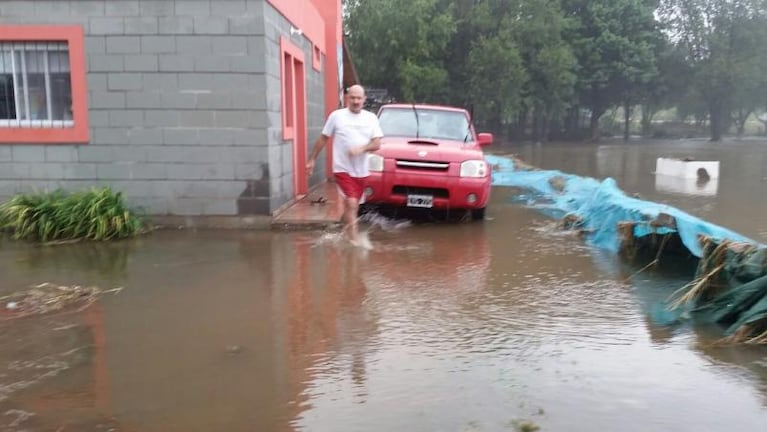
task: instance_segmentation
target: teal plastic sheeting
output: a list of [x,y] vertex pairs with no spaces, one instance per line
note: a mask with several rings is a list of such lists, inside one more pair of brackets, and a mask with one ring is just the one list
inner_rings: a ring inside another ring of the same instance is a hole
[[[640,237],[653,233],[663,234],[675,231],[679,234],[686,248],[694,255],[700,258],[703,252],[698,240],[698,235],[705,235],[717,241],[727,240],[746,242],[758,245],[758,243],[740,234],[693,216],[674,207],[627,196],[617,185],[614,179],[608,178],[601,181],[592,178],[582,177],[553,170],[525,170],[516,168],[514,160],[502,156],[486,155],[486,160],[493,165],[492,184],[498,186],[509,186],[524,189],[532,193],[528,200],[531,205],[549,214],[554,213],[558,216],[575,215],[583,224],[578,226],[592,234],[587,236],[588,242],[598,247],[617,252],[620,246],[618,222],[631,221],[637,222],[634,229],[634,236]],[[676,222],[676,229],[652,227],[649,223],[663,213],[672,216]],[[556,178],[555,183],[565,185],[561,191],[552,187],[551,180]]]

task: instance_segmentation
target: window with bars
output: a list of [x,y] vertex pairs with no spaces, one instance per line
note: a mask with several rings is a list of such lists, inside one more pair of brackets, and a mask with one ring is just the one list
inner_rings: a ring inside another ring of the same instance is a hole
[[34,41],[36,42],[12,41],[0,43],[0,127],[27,128],[73,128],[71,72],[68,43],[59,41],[54,42]]

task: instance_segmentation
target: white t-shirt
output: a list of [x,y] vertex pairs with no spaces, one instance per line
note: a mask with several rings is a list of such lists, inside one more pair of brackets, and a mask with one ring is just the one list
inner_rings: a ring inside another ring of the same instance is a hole
[[349,155],[349,150],[355,147],[368,144],[374,138],[383,136],[377,116],[371,112],[363,109],[358,113],[353,113],[347,108],[335,110],[330,114],[321,133],[328,137],[333,136],[333,172],[344,172],[353,177],[365,177],[369,175],[367,160],[368,152],[353,157]]

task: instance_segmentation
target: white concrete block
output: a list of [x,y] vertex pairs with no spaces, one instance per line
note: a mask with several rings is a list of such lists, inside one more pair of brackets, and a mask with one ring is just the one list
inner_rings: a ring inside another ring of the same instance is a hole
[[657,158],[656,163],[656,175],[662,175],[690,179],[698,179],[704,170],[709,179],[715,179],[719,177],[719,161],[705,161],[687,160],[672,158]]

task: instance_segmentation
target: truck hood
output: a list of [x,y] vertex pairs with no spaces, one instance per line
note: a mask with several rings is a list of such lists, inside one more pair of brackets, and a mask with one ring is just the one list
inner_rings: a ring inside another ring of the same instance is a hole
[[474,143],[466,143],[458,141],[426,139],[421,139],[398,137],[384,137],[382,141],[381,147],[376,153],[386,158],[397,159],[417,160],[447,162],[461,162],[466,160],[479,159],[484,159],[484,155],[481,149]]

